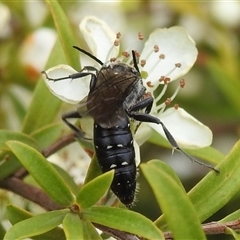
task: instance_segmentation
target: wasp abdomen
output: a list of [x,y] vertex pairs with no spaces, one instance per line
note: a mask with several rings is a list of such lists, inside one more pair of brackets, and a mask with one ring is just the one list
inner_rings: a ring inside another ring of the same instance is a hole
[[133,202],[135,193],[136,185],[136,172],[135,157],[135,153],[133,145],[133,139],[132,134],[130,128],[128,119],[127,118],[121,122],[121,125],[109,128],[104,128],[99,125],[95,123],[94,128],[94,142],[96,154],[99,164],[103,172],[106,172],[110,170],[115,169],[114,178],[111,187],[112,190],[121,201],[124,205],[129,205]]

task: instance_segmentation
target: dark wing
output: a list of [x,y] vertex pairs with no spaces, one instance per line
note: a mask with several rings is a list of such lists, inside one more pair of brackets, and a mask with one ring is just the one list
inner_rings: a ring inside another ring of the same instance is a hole
[[[138,80],[138,76],[136,76],[136,73],[132,72],[132,67],[126,66],[122,64],[120,65],[116,65],[115,64],[116,68],[109,67],[103,68],[99,71],[96,84],[90,92],[88,96],[87,104],[88,108],[88,112],[94,119],[98,124],[105,125],[107,124],[108,127],[117,125],[117,122],[121,120],[123,115],[125,116],[125,111],[123,108],[123,103],[127,97],[134,87]],[[122,65],[125,66],[122,69]]]

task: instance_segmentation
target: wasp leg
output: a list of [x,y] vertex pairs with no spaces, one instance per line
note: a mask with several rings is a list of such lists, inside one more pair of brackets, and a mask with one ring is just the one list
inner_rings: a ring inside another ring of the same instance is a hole
[[206,167],[213,170],[218,173],[220,171],[211,166],[207,164],[205,164],[197,160],[193,157],[180,148],[176,141],[172,135],[168,130],[164,124],[161,120],[155,117],[148,114],[149,113],[144,113],[134,112],[138,110],[144,109],[144,107],[148,108],[149,105],[152,105],[151,98],[145,98],[145,99],[141,101],[135,105],[130,108],[130,111],[127,111],[128,116],[138,121],[143,122],[147,122],[159,124],[161,125],[164,132],[169,142],[173,148],[174,149],[179,151],[180,152],[193,162],[198,163],[198,164]]
[[45,75],[47,80],[51,81],[55,81],[53,82],[57,81],[69,79],[73,79],[71,80],[83,77],[90,75],[92,75],[92,77],[95,76],[93,73],[87,72],[79,72],[69,75],[65,77],[57,78],[53,79],[55,78],[50,78],[45,71],[40,72]]
[[146,96],[146,98],[144,98],[144,99],[140,101],[136,104],[132,106],[131,107],[127,112],[129,113],[130,111],[130,113],[139,111],[140,110],[145,109],[145,113],[147,114],[148,112],[149,114],[152,108],[153,103],[153,99],[152,96],[148,95],[150,96]]
[[80,138],[84,139],[89,140],[88,138],[85,138],[85,133],[79,128],[74,125],[67,120],[70,119],[76,118],[78,119],[83,117],[76,111],[73,112],[67,113],[62,115],[62,120],[67,124],[69,128],[73,130],[77,137]]
[[[135,118],[129,115],[131,115],[136,112],[141,110],[145,109],[145,114],[151,113],[150,112],[152,108],[153,100],[153,99],[151,95],[145,95],[148,96],[136,104],[130,107],[132,108],[128,109],[127,114],[127,115],[133,118]],[[140,120],[136,127],[134,131],[134,133],[136,133],[141,124],[142,120],[141,122]],[[135,120],[137,120],[136,118]]]

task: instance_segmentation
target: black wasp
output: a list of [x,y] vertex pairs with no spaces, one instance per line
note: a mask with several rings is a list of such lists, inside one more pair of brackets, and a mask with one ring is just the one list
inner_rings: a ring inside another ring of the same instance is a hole
[[[135,52],[132,50],[133,64],[134,68],[124,63],[112,62],[106,65],[90,53],[78,47],[73,47],[84,53],[94,60],[102,66],[99,70],[91,66],[86,66],[79,72],[65,77],[54,79],[47,76],[46,72],[43,72],[48,80],[57,81],[67,79],[74,79],[84,77],[90,74],[91,78],[89,94],[83,102],[86,102],[87,112],[94,120],[94,143],[96,155],[103,173],[113,169],[115,170],[114,178],[111,187],[114,194],[119,198],[121,202],[127,206],[131,206],[134,200],[136,188],[136,179],[137,171],[135,161],[135,153],[133,143],[133,137],[130,128],[130,118],[140,122],[149,122],[161,124],[166,136],[173,148],[180,151],[193,161],[198,162],[182,150],[178,145],[175,140],[162,122],[156,117],[149,115],[153,102],[153,98],[150,94],[146,92],[138,67]],[[69,122],[68,119],[77,118],[82,118],[81,109],[83,105],[81,101],[77,110],[63,115],[61,119],[75,132],[78,137],[84,137],[84,133],[74,125]]]

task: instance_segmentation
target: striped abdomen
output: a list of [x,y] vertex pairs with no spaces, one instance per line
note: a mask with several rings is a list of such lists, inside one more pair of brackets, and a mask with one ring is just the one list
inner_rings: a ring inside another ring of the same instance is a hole
[[124,205],[129,205],[133,202],[136,188],[136,174],[135,153],[133,145],[133,139],[128,118],[127,117],[121,121],[119,126],[108,128],[104,128],[95,123],[94,126],[94,142],[96,154],[99,164],[103,172],[106,172],[110,170],[115,169],[114,179],[112,183],[111,188],[114,193],[120,200]]

